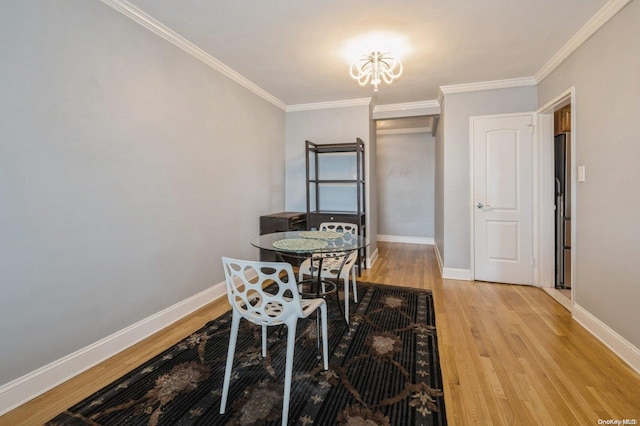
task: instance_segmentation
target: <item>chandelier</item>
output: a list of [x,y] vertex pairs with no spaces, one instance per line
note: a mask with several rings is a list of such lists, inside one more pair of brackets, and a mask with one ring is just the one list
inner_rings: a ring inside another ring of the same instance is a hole
[[379,85],[383,81],[388,84],[401,75],[403,70],[402,64],[398,59],[394,58],[387,52],[383,53],[379,52],[371,52],[370,54],[364,55],[357,61],[352,64],[350,68],[350,74],[362,87],[370,82],[373,86],[376,93]]

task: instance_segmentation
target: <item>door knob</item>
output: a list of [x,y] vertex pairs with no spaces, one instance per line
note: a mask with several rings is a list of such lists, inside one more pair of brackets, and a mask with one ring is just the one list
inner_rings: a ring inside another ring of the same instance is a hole
[[476,207],[479,209],[490,208],[490,206],[489,205],[485,205],[481,203],[478,203]]

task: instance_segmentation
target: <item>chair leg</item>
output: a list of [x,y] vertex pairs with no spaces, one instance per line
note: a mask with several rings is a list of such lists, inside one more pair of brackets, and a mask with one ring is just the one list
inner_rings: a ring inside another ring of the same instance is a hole
[[351,272],[351,274],[353,289],[354,302],[357,303],[358,301],[357,293],[356,280],[356,272],[355,267],[352,267]]
[[349,322],[349,316],[350,311],[349,306],[350,303],[349,298],[349,288],[350,284],[349,275],[348,273],[343,277],[344,289],[344,311],[345,319],[348,326]]
[[230,383],[231,376],[237,338],[241,316],[234,312],[232,316],[232,320],[226,365],[220,409],[220,414],[224,414],[226,409],[226,405]]
[[322,325],[323,354],[324,371],[328,370],[328,328],[327,311],[327,307],[326,302],[320,305]]
[[321,331],[321,316],[320,312],[316,309],[316,338],[317,342],[316,349],[317,350],[316,355],[316,359],[320,359]]
[[262,356],[264,359],[267,355],[267,336],[268,334],[266,325],[263,325],[262,328]]
[[294,321],[287,322],[288,335],[287,340],[287,348],[285,370],[284,392],[283,399],[282,425],[287,426],[288,422],[288,416],[290,399],[293,364],[295,344],[295,339],[297,323],[297,317]]

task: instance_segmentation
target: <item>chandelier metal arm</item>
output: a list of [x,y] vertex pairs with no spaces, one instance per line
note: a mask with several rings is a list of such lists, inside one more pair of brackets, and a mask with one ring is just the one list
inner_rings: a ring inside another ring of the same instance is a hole
[[374,91],[378,91],[379,84],[383,81],[388,84],[401,75],[403,71],[403,67],[401,63],[398,59],[394,58],[387,52],[383,53],[379,52],[372,52],[371,54],[365,55],[357,61],[352,64],[350,68],[350,74],[362,87],[370,82],[374,87]]

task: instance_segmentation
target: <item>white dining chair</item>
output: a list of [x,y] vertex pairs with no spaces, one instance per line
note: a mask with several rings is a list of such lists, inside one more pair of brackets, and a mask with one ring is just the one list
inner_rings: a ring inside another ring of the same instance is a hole
[[[327,309],[325,300],[321,298],[311,299],[302,299],[299,294],[292,266],[284,262],[247,261],[223,257],[222,260],[226,281],[228,299],[232,307],[232,321],[220,410],[220,415],[225,413],[234,358],[240,319],[243,318],[262,327],[262,357],[267,356],[267,327],[285,324],[288,332],[287,339],[282,419],[282,425],[287,425],[288,418],[296,329],[298,319],[305,318],[320,309],[322,335],[323,369],[328,370],[328,352]],[[264,289],[268,286],[268,292]]]
[[[322,255],[322,267],[320,273],[320,278],[325,279],[342,279],[344,284],[344,313],[347,324],[349,323],[349,294],[350,280],[352,285],[354,302],[358,302],[356,282],[356,263],[358,256],[358,250],[347,253],[343,252],[333,253],[327,253]],[[358,236],[358,226],[352,223],[338,222],[324,222],[319,225],[319,231],[332,231],[336,232],[349,233],[355,236]],[[305,275],[315,277],[318,272],[318,267],[314,263],[320,263],[319,258],[310,258],[304,260],[301,264],[298,272],[299,280],[302,280]],[[347,258],[345,262],[345,255]]]

